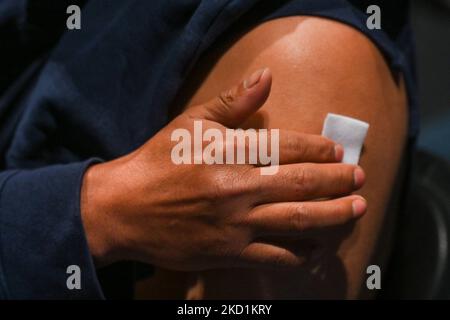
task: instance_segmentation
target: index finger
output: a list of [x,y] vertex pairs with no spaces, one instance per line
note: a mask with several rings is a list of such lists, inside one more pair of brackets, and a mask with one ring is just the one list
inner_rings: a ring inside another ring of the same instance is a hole
[[343,147],[330,139],[320,135],[301,133],[295,131],[285,130],[280,130],[279,153],[279,158],[280,164],[286,164],[304,162],[324,163],[331,162],[340,162],[343,157]]

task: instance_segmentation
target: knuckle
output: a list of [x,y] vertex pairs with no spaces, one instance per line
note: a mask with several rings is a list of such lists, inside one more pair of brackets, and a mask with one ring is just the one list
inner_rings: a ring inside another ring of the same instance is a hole
[[295,188],[295,191],[299,194],[306,195],[310,193],[312,188],[312,177],[310,168],[308,166],[302,165],[296,172],[292,177],[294,180],[293,184]]
[[308,143],[305,141],[293,141],[297,139],[292,139],[288,142],[290,143],[289,147],[292,148],[298,152],[301,157],[306,157],[310,151],[310,149]]
[[303,204],[292,205],[291,212],[292,212],[290,216],[291,217],[291,221],[290,222],[293,227],[295,230],[300,232],[305,231],[309,226],[310,209],[305,205]]
[[236,100],[236,96],[233,91],[232,89],[228,90],[222,91],[218,97],[220,104],[225,108],[229,108]]
[[240,179],[238,175],[230,171],[226,171],[224,172],[220,172],[213,176],[214,192],[213,191],[214,197],[217,201],[222,200],[228,200],[236,197],[245,193],[246,191],[245,185],[246,187],[245,179]]
[[313,162],[327,162],[334,159],[334,143],[327,138],[321,136],[315,135],[308,135],[301,144],[302,148],[302,154],[313,160]]
[[287,132],[285,136],[285,142],[288,149],[291,150],[297,151],[299,154],[303,155],[304,152],[303,151],[305,147],[305,142],[296,135],[291,133],[292,132]]
[[228,176],[221,171],[217,171],[215,172],[209,172],[203,180],[204,189],[206,193],[205,197],[208,202],[213,205],[218,205],[224,201],[227,194]]
[[219,205],[223,197],[220,186],[216,184],[210,184],[208,188],[206,190],[204,196],[203,194],[199,195],[199,199],[198,202],[205,202],[208,206],[212,206]]
[[[248,190],[254,195],[258,198],[262,199],[268,195],[270,191],[269,191],[267,187],[266,176],[261,176],[259,172],[260,168],[249,168],[245,175],[246,179],[248,183]],[[255,171],[259,171],[256,174]]]
[[328,139],[325,139],[323,144],[323,148],[321,151],[322,154],[328,159],[334,160],[336,158],[335,155],[335,143]]
[[226,197],[230,189],[229,184],[229,179],[230,179],[229,175],[228,175],[221,172],[212,176],[211,182],[214,187],[210,189],[214,192],[212,192],[212,198],[217,201],[218,201]]

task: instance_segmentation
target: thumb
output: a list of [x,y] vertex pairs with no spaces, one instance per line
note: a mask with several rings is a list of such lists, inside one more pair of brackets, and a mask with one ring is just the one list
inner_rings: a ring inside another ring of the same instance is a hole
[[272,76],[269,69],[265,68],[257,71],[244,81],[238,85],[228,90],[224,91],[217,97],[204,104],[196,106],[188,110],[190,116],[197,118],[214,121],[231,128],[236,127],[242,123],[262,106],[268,97],[270,92]]

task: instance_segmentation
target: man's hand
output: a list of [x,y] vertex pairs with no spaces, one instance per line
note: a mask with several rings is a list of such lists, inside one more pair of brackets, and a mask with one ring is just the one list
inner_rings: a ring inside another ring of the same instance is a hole
[[[343,149],[324,137],[280,130],[280,166],[277,174],[270,176],[261,175],[258,165],[225,165],[187,164],[175,165],[171,160],[171,133],[178,128],[192,130],[195,119],[203,122],[203,129],[216,128],[223,130],[237,127],[262,106],[269,94],[271,83],[271,72],[266,68],[255,73],[247,80],[209,102],[189,109],[177,117],[139,149],[119,159],[93,166],[85,173],[81,201],[82,217],[92,255],[98,264],[106,264],[126,258],[145,262],[162,267],[180,270],[197,270],[226,267],[297,266],[308,260],[315,248],[306,244],[293,250],[260,240],[267,236],[273,239],[290,237],[299,238],[304,236],[307,230],[344,223],[362,215],[367,208],[363,197],[349,194],[361,187],[364,181],[364,172],[357,166],[336,163],[342,159]],[[324,198],[330,199],[321,201],[310,201]]]

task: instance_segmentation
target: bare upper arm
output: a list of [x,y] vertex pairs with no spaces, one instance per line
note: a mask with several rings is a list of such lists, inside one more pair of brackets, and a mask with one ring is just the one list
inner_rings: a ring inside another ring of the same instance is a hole
[[206,101],[245,77],[258,68],[269,67],[273,75],[273,85],[269,99],[258,115],[247,125],[290,129],[319,134],[326,114],[332,112],[351,116],[368,122],[370,127],[360,164],[366,171],[366,184],[360,192],[368,201],[368,212],[348,233],[337,230],[325,230],[322,235],[329,243],[330,253],[322,262],[321,270],[316,275],[309,270],[241,272],[213,271],[204,273],[194,292],[194,297],[256,298],[260,297],[289,298],[315,296],[335,297],[339,296],[356,297],[374,250],[388,206],[401,162],[407,131],[407,113],[405,91],[401,81],[397,84],[379,50],[362,34],[346,25],[322,18],[297,16],[279,19],[262,24],[235,41],[228,47],[218,47],[206,57],[194,70],[193,75],[202,71],[205,77],[191,79],[196,86],[187,87],[180,99],[185,98],[188,106]]

